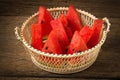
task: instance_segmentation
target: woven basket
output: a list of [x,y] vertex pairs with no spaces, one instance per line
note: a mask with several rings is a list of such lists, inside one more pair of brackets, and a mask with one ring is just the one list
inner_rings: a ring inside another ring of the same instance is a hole
[[[31,58],[34,64],[40,68],[47,71],[55,73],[64,74],[73,73],[81,71],[87,68],[92,65],[95,61],[97,57],[101,47],[106,39],[107,33],[109,32],[110,24],[107,18],[103,18],[104,22],[103,27],[104,28],[102,34],[101,33],[101,38],[98,44],[94,47],[83,52],[75,53],[71,55],[72,54],[57,55],[59,54],[51,54],[40,51],[36,49],[31,46],[31,26],[35,21],[36,23],[38,13],[35,13],[35,14],[28,18],[23,24],[21,28],[17,27],[15,28],[15,32],[17,39],[21,41],[22,42],[25,49],[31,56]],[[82,20],[83,24],[91,26],[96,18],[96,17],[87,12],[78,9],[76,10],[80,13]],[[58,7],[56,8],[52,8],[48,9],[51,13],[54,18],[57,18],[62,13],[66,14],[68,10],[68,8],[64,7]]]

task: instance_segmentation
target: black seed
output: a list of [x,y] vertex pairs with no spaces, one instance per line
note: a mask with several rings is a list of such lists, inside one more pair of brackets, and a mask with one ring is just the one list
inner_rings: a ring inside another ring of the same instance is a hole
[[76,51],[76,53],[81,52],[83,51]]
[[48,47],[44,48],[47,50],[48,50]]
[[42,24],[45,22],[42,20],[41,23]]
[[66,47],[66,51],[68,51],[68,47]]

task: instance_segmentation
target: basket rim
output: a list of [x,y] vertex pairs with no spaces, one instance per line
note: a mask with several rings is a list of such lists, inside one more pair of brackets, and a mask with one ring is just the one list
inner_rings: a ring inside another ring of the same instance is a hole
[[[102,46],[102,45],[105,41],[107,33],[107,31],[103,30],[103,33],[101,38],[98,44],[93,47],[92,48],[81,52],[70,54],[52,54],[44,52],[41,51],[34,48],[26,42],[23,36],[23,31],[27,23],[29,23],[29,21],[37,15],[38,15],[38,11],[37,13],[35,13],[26,20],[22,25],[20,34],[22,43],[29,49],[34,52],[38,54],[51,57],[64,58],[72,57],[81,56],[91,52],[98,48]],[[75,9],[80,13],[83,14],[95,20],[96,19],[97,19],[95,16],[85,11],[79,9]],[[48,8],[49,11],[62,10],[68,10],[68,7],[55,7],[57,8],[53,7],[55,8]]]

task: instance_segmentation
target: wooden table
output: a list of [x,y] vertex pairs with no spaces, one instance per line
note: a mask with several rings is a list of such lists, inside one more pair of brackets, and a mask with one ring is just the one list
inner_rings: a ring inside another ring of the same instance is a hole
[[[70,80],[89,79],[102,79],[100,78],[109,79],[120,78],[120,1],[118,0],[0,0],[0,80],[4,79],[7,80],[18,80],[16,79],[23,80],[29,80],[27,79],[34,80],[44,80],[42,79],[56,80],[58,79],[63,80],[72,79]],[[14,34],[14,28],[17,26],[21,26],[24,21],[31,15],[37,11],[40,5],[43,5],[49,8],[50,7],[63,6],[67,6],[71,3],[75,5],[74,6],[81,9],[91,13],[92,14],[100,18],[106,17],[110,20],[111,24],[111,28],[106,41],[104,45],[103,45],[99,55],[96,61],[92,66],[85,70],[74,74],[62,75],[50,73],[40,69],[33,64],[31,60],[29,55],[27,54],[26,53],[21,43],[16,38]]]

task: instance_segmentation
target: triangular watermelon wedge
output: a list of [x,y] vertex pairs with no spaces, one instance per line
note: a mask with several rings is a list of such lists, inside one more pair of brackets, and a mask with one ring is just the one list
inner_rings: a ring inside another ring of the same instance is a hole
[[97,44],[98,44],[100,37],[100,35],[102,31],[103,20],[97,19],[96,19],[93,24],[92,29],[94,30],[93,34],[87,44],[88,48],[92,48],[93,47]]
[[56,35],[56,38],[58,38],[58,40],[61,46],[63,52],[66,53],[66,47],[68,46],[69,42],[68,38],[63,25],[61,21],[62,20],[57,19],[52,21],[51,20],[51,25]]
[[40,6],[38,13],[38,18],[37,23],[42,25],[43,29],[42,27],[43,31],[42,30],[43,34],[43,38],[45,36],[49,36],[48,35],[52,29],[51,24],[50,26],[50,21],[54,19],[53,18],[49,11],[43,6]]
[[80,35],[86,44],[87,44],[87,43],[93,34],[94,30],[88,26],[87,25],[83,27],[79,33],[80,33]]
[[46,43],[45,43],[43,48],[42,51],[45,52],[56,54],[63,54],[62,50],[57,38],[56,37],[56,32],[55,34],[54,30],[52,30],[49,35],[47,40]]
[[68,22],[66,16],[62,13],[59,18],[61,21],[64,27],[68,27]]
[[80,35],[78,31],[75,31],[75,32],[72,38],[70,45],[69,45],[67,54],[72,54],[76,52],[79,52],[84,51],[88,49],[84,41]]
[[68,28],[68,22],[66,17],[63,13],[61,14],[59,19],[60,19],[65,29],[67,35],[69,39],[71,39],[73,35],[72,30],[71,30],[69,26]]
[[75,30],[80,31],[82,27],[82,23],[81,18],[77,11],[72,4],[69,6],[68,12],[66,16],[68,21],[68,25],[71,29],[73,32],[74,34],[74,31],[77,31]]
[[31,36],[32,34],[32,46],[37,49],[40,50],[42,49],[42,28],[40,24],[33,24],[31,28],[33,29],[31,30],[32,32]]

